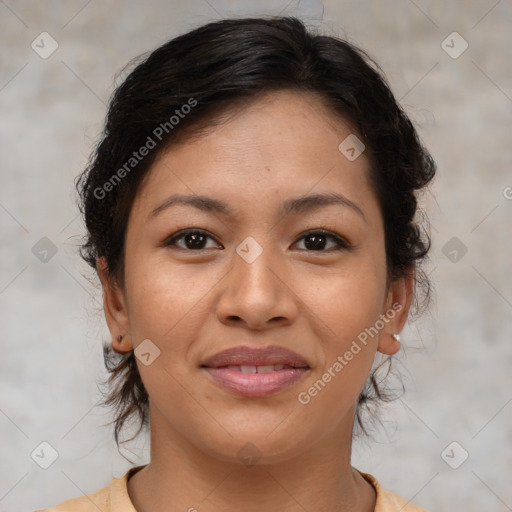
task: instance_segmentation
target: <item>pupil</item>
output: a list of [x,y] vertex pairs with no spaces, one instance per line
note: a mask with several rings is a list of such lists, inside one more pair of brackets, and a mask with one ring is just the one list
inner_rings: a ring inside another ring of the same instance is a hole
[[203,234],[199,233],[192,233],[187,235],[186,236],[186,242],[188,247],[195,248],[201,248],[204,244],[205,240],[205,236]]
[[[321,235],[315,234],[314,235],[310,235],[306,237],[305,242],[306,247],[309,249],[317,250],[322,249],[325,247],[325,243],[326,239],[325,235]],[[308,244],[308,240],[312,242]]]

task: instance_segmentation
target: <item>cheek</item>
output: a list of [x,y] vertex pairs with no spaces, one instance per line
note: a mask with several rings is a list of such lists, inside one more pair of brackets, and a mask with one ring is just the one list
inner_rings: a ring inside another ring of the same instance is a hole
[[[315,402],[334,401],[342,408],[350,402],[356,401],[360,391],[367,379],[375,356],[378,338],[375,334],[375,327],[380,317],[385,291],[386,283],[381,264],[359,262],[335,276],[325,279],[321,286],[315,287],[315,294],[311,294],[308,305],[318,319],[315,324],[317,328],[317,337],[323,341],[318,359],[320,363],[315,372],[314,382],[318,382],[314,389],[304,390],[312,398],[318,396]],[[306,279],[303,286],[307,286]]]
[[[178,268],[162,255],[157,257],[149,258],[141,258],[131,264],[127,261],[126,282],[129,292],[128,303],[129,301],[131,327],[136,341],[146,338],[158,340],[172,339],[178,341],[183,338],[184,332],[200,324],[195,319],[201,311],[209,290],[221,277],[218,273],[197,265],[183,265]],[[138,259],[135,254],[134,260]]]
[[200,332],[208,309],[207,296],[215,281],[215,276],[207,271],[201,273],[192,265],[177,268],[162,257],[141,259],[137,259],[134,253],[134,262],[127,262],[126,279],[126,286],[129,291],[129,312],[134,348],[144,340],[149,339],[156,345],[158,356],[150,365],[141,364],[142,358],[138,363],[139,372],[153,403],[159,408],[167,410],[169,402],[173,404],[168,413],[172,415],[182,410],[194,408],[196,404],[190,397],[191,386],[183,387],[190,375],[191,365],[188,355],[192,340],[200,338]]
[[386,284],[385,263],[383,258],[373,258],[370,253],[370,257],[354,255],[347,258],[343,265],[335,269],[330,269],[328,273],[323,269],[318,270],[316,274],[309,272],[298,273],[294,280],[294,289],[311,311],[318,318],[317,325],[323,328],[321,339],[326,339],[326,347],[342,349],[345,343],[355,337],[366,328],[373,324],[379,317],[386,293]]

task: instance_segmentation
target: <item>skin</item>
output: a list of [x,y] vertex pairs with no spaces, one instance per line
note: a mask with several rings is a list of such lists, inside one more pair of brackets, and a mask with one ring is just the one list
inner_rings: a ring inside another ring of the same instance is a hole
[[[337,147],[352,132],[348,125],[325,110],[317,97],[285,90],[262,96],[198,138],[171,147],[156,160],[137,194],[129,217],[126,239],[124,287],[117,285],[100,260],[99,271],[104,291],[105,316],[114,341],[122,333],[122,342],[112,341],[116,352],[131,351],[147,338],[159,348],[160,354],[149,366],[136,362],[150,398],[151,462],[128,481],[128,491],[136,510],[262,511],[373,511],[376,497],[372,486],[349,464],[355,407],[376,353],[394,354],[401,346],[392,336],[404,327],[412,297],[412,277],[387,282],[383,218],[369,179],[369,163],[364,154],[350,162]],[[307,360],[311,368],[298,383],[264,399],[240,397],[219,386],[199,367],[206,357],[238,345],[258,346],[279,345],[295,351]],[[306,406],[298,401],[298,393],[308,390],[365,329],[372,325],[398,301],[403,307]],[[281,214],[282,201],[307,194],[340,193],[358,206],[362,213],[342,204],[323,205],[309,211]],[[151,217],[151,212],[172,194],[205,195],[226,202],[237,216],[176,204]],[[164,241],[184,228],[203,229],[211,236],[202,250],[193,249],[183,236],[174,246],[165,246]],[[322,228],[350,242],[351,248],[336,251],[337,243],[328,237],[322,250],[312,250],[305,232]],[[264,251],[253,263],[247,263],[235,250],[248,235],[254,238]],[[245,466],[236,454],[250,441],[260,457],[255,465]]]

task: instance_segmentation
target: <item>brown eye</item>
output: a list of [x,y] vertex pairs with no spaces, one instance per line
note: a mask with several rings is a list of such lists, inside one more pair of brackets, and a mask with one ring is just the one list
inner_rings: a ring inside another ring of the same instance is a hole
[[308,251],[327,252],[338,250],[349,249],[350,245],[345,241],[332,233],[321,230],[308,232],[299,239],[304,241],[304,249]]
[[[164,244],[166,246],[176,246],[183,249],[190,250],[200,250],[210,248],[206,246],[209,239],[215,241],[207,232],[200,230],[185,230],[171,236]],[[216,241],[214,247],[218,247]]]
[[[164,242],[165,247],[174,246],[186,250],[197,251],[212,248],[221,248],[220,244],[217,244],[213,237],[203,230],[190,230],[183,230],[173,235]],[[350,244],[338,236],[330,232],[321,230],[311,231],[303,235],[299,240],[303,240],[304,246],[301,250],[320,252],[329,252],[350,249]]]

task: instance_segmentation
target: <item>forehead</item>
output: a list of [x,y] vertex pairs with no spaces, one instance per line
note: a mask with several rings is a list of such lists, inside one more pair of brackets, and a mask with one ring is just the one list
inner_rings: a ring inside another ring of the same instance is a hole
[[363,201],[368,200],[364,196],[372,193],[368,178],[369,164],[364,153],[351,161],[339,149],[340,143],[354,135],[350,126],[338,116],[330,113],[315,95],[291,91],[279,91],[266,94],[221,116],[220,121],[210,126],[197,137],[172,145],[154,163],[142,185],[138,198],[146,210],[172,193],[204,194],[238,201],[250,206],[256,196],[262,201],[303,195],[309,192],[336,191]]
[[[200,135],[184,143],[190,146],[195,143],[204,148],[220,150],[224,152],[242,150],[262,153],[268,147],[269,153],[278,157],[283,150],[292,149],[294,154],[304,157],[306,152],[297,153],[297,145],[303,145],[309,155],[313,152],[322,153],[327,145],[331,145],[331,149],[337,149],[339,138],[353,131],[348,122],[327,108],[324,101],[317,93],[288,90],[280,90],[265,93],[249,100],[238,99],[233,105],[228,107],[217,115],[206,128],[200,131]],[[179,151],[181,143],[174,148]],[[279,148],[280,152],[275,151]]]

